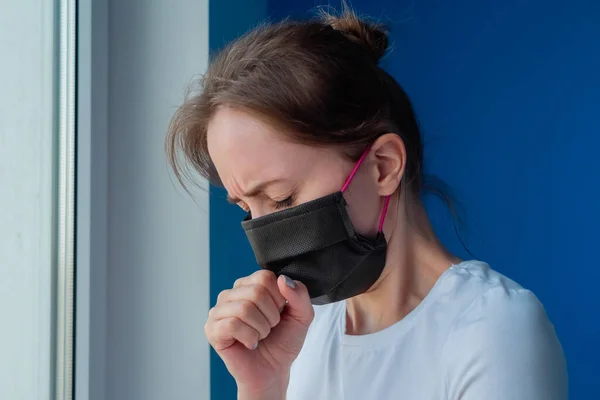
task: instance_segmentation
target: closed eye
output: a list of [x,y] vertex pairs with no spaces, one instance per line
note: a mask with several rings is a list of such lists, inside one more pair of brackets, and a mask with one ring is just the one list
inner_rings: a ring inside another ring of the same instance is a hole
[[277,210],[285,208],[290,207],[294,204],[294,200],[295,200],[293,195],[290,195],[290,196],[282,200],[277,201],[273,200],[271,200],[271,207]]

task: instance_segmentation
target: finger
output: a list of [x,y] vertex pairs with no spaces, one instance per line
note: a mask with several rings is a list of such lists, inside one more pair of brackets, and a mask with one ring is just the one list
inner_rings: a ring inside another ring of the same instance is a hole
[[277,278],[275,274],[271,271],[262,269],[255,272],[251,275],[237,280],[234,285],[234,288],[252,284],[258,284],[264,286],[268,290],[272,297],[279,310],[282,310],[286,303],[286,299],[282,295],[279,290],[277,284]]
[[281,275],[278,279],[278,287],[282,296],[286,298],[288,302],[287,311],[287,315],[288,315],[308,327],[314,318],[314,310],[306,286],[299,281],[295,281],[285,275]]
[[232,290],[231,289],[227,289],[220,292],[217,298],[216,304],[217,306],[228,301],[229,300],[227,300]]
[[215,321],[226,319],[233,317],[237,318],[254,329],[258,332],[261,340],[270,334],[271,326],[267,318],[263,315],[255,304],[251,301],[243,298],[242,300],[232,301],[221,305],[212,309],[210,318]]
[[276,326],[280,320],[281,309],[277,306],[270,293],[263,285],[255,284],[250,284],[231,290],[221,292],[220,296],[220,303],[221,305],[225,303],[245,300],[249,300],[255,304],[259,310],[265,317],[268,321],[271,327]]
[[214,347],[216,351],[221,351],[233,345],[237,340],[249,349],[255,349],[259,341],[259,333],[253,328],[245,323],[240,319],[236,317],[230,317],[208,323],[205,329],[206,335],[210,344]]

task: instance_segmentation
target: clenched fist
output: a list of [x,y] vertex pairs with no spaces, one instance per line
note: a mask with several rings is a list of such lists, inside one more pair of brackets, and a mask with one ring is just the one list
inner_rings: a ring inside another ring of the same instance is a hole
[[215,307],[210,310],[205,328],[206,335],[210,343],[222,359],[238,385],[238,398],[246,400],[253,399],[267,400],[284,398],[289,378],[290,367],[302,348],[309,326],[313,319],[314,313],[307,289],[302,283],[283,276],[277,278],[270,270],[260,270],[251,275],[237,280],[232,289],[226,290],[220,293]]

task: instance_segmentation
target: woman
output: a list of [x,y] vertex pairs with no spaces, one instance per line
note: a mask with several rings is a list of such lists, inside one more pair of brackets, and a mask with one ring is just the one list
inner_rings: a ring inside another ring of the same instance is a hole
[[242,223],[262,270],[236,281],[232,289],[221,292],[206,324],[206,336],[237,382],[239,399],[459,399],[546,400],[567,398],[566,368],[561,346],[541,304],[532,293],[478,261],[462,261],[447,251],[436,237],[420,199],[423,188],[423,158],[420,132],[409,99],[397,82],[377,65],[387,48],[387,35],[381,27],[364,22],[347,9],[341,16],[326,15],[312,22],[286,22],[259,27],[229,45],[211,63],[198,93],[191,94],[174,117],[166,144],[178,177],[182,180],[181,158],[206,177],[225,186],[230,201],[248,211],[248,218]]

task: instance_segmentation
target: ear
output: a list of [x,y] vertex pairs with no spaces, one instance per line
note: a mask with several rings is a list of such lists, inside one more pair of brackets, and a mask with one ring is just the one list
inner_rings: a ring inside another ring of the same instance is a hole
[[374,142],[371,148],[371,154],[373,158],[377,175],[378,196],[388,196],[393,194],[397,189],[402,179],[405,170],[406,162],[406,149],[403,141],[399,135],[393,133],[389,133],[381,136]]

